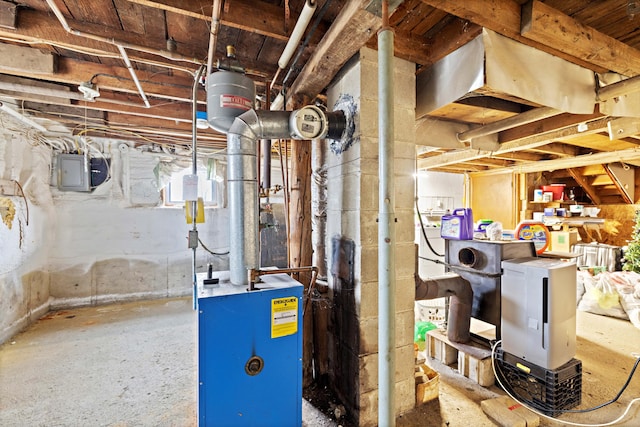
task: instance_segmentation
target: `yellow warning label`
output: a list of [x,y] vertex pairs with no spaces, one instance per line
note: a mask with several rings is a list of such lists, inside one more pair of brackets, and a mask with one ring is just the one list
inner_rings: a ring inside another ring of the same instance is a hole
[[294,296],[291,297],[272,299],[271,322],[271,338],[276,338],[295,334],[298,330],[298,298]]

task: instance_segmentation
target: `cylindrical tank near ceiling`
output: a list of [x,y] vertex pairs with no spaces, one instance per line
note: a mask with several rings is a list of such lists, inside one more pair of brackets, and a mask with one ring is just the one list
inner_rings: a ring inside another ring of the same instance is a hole
[[212,128],[218,131],[226,134],[236,117],[248,110],[254,108],[255,92],[255,84],[253,80],[241,73],[221,70],[211,74],[208,78],[207,103],[207,119]]

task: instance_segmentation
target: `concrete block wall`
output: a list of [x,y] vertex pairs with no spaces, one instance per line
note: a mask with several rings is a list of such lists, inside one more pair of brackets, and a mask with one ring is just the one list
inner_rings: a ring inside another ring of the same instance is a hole
[[[327,238],[341,236],[355,241],[355,272],[354,289],[355,305],[347,317],[355,323],[348,328],[358,334],[348,342],[339,342],[347,339],[334,333],[335,348],[333,364],[357,367],[353,383],[357,390],[341,389],[336,390],[360,426],[377,426],[378,360],[378,223],[378,88],[377,51],[365,48],[360,51],[359,58],[350,62],[329,92],[329,108],[343,94],[351,94],[358,106],[357,134],[360,140],[341,154],[327,153],[328,187]],[[395,58],[394,64],[395,204],[395,213],[397,218],[395,256],[396,276],[396,410],[398,414],[414,407],[415,400],[413,334],[414,324],[414,307],[415,233],[413,208],[415,179],[415,64]],[[336,278],[329,277],[329,283],[334,286],[334,300],[341,297],[336,294]],[[335,387],[346,387],[338,377]],[[330,272],[332,261],[330,254],[329,265]]]

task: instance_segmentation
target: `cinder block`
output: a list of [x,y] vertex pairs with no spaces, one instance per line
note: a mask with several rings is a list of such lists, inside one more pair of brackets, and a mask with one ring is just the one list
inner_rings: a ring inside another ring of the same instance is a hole
[[506,427],[538,427],[540,422],[540,417],[507,396],[501,396],[496,398],[485,400],[481,402],[481,407],[486,414],[501,426]]
[[359,213],[357,212],[353,214],[357,216],[360,232],[360,240],[363,245],[377,245],[378,239],[378,224],[377,220],[379,215],[378,211],[374,210],[361,210]]
[[376,280],[372,282],[361,282],[359,288],[360,299],[359,310],[359,315],[361,318],[365,318],[378,315],[378,284]]
[[415,247],[414,243],[410,242],[403,242],[405,243],[398,242],[396,245],[396,263],[395,267],[396,271],[396,277],[404,277],[413,276],[415,269]]
[[360,427],[374,427],[378,426],[378,389],[363,393],[360,393],[357,425]]
[[357,351],[361,354],[378,353],[378,317],[371,317],[373,318],[361,319],[359,323],[360,333],[360,349]]
[[361,56],[360,66],[361,94],[362,99],[371,99],[376,100],[378,97],[378,77],[377,56],[374,61],[368,60],[368,55],[364,57]]
[[395,355],[396,356],[395,365],[395,382],[402,382],[406,380],[413,379],[415,360],[415,354],[413,342],[409,344],[397,347]]
[[[416,392],[415,381],[412,374],[409,378],[396,382],[395,387],[395,410],[396,416],[401,413],[411,410],[415,407],[415,394]],[[411,370],[413,373],[413,365],[411,365]]]
[[360,110],[359,129],[361,138],[364,137],[378,138],[378,103],[377,99],[365,98],[360,99]]
[[409,110],[405,108],[395,108],[393,122],[394,130],[394,134],[396,145],[398,142],[405,143],[415,143],[415,115],[413,110]]
[[361,265],[360,274],[360,282],[377,282],[378,278],[378,254],[377,245],[368,245],[360,247],[360,267]]
[[396,214],[397,221],[398,219],[396,230],[396,241],[399,243],[413,243],[415,238],[415,230],[412,226],[414,217],[413,216],[413,211],[405,209],[396,209],[395,215]]
[[396,95],[394,101],[395,105],[400,108],[405,108],[413,110],[415,109],[416,99],[415,73],[411,75],[402,72],[401,68],[403,64],[397,61],[394,76],[394,90]]
[[376,390],[378,386],[378,365],[379,367],[378,353],[374,353],[370,354],[365,354],[359,357],[359,393],[361,394]]
[[[400,312],[410,311],[413,314],[415,303],[415,285],[413,277],[409,278],[396,275],[396,310]],[[413,322],[411,325],[411,342],[413,342]]]

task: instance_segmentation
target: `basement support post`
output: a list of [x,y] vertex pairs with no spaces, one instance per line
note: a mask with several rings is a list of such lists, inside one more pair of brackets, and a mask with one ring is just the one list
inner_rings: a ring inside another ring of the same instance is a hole
[[382,0],[382,27],[378,33],[378,65],[379,165],[378,269],[378,323],[379,359],[378,382],[379,386],[378,409],[378,425],[391,427],[395,426],[395,267],[395,218],[394,173],[393,70],[394,34],[389,25],[388,0]]
[[[311,140],[292,140],[291,145],[291,167],[289,212],[290,228],[289,267],[299,267],[312,265],[313,252],[311,242],[312,226],[311,217]],[[309,386],[313,381],[313,369],[312,365],[313,353],[313,311],[309,308],[303,319],[303,387]],[[287,107],[293,110],[308,105],[310,100],[300,96],[292,96]],[[298,279],[304,286],[304,295],[309,295],[309,288],[311,281],[311,273],[298,273]]]

